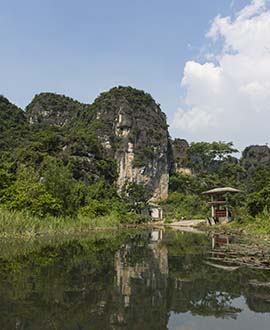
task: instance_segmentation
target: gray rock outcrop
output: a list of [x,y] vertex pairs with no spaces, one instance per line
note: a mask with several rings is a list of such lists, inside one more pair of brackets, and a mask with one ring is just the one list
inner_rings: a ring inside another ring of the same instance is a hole
[[95,101],[94,105],[96,113],[96,119],[99,123],[101,127],[97,130],[98,137],[107,153],[112,155],[117,160],[118,170],[118,178],[117,182],[119,191],[123,190],[129,183],[143,184],[148,191],[152,199],[166,199],[168,194],[169,171],[168,148],[168,133],[166,117],[150,95],[130,87],[119,87],[113,89],[108,92],[103,94]]
[[[92,105],[84,105],[70,98],[60,95],[48,93],[43,93],[36,96],[26,109],[28,121],[33,124],[44,123],[65,129],[65,135],[78,130],[83,130],[86,135],[91,136],[91,142],[83,141],[78,138],[76,142],[76,157],[82,156],[86,157],[90,154],[97,158],[111,158],[116,160],[118,173],[117,185],[120,193],[131,183],[142,184],[149,193],[149,199],[166,199],[168,194],[169,172],[170,162],[168,154],[169,137],[165,113],[161,111],[160,107],[148,93],[129,87],[116,87],[107,92],[101,94]],[[74,151],[74,142],[72,148],[67,138],[67,144],[62,148],[67,152]],[[95,148],[99,150],[96,154],[92,153]]]

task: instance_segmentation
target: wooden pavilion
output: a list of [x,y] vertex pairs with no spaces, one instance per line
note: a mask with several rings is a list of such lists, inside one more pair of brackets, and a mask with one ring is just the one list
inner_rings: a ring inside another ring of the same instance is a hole
[[231,221],[233,218],[230,208],[228,197],[229,194],[241,193],[242,191],[241,190],[230,187],[220,187],[203,192],[202,194],[211,196],[211,200],[209,203],[211,206],[211,219],[208,219],[210,225],[211,224],[212,224],[211,220],[213,220],[215,224],[216,223],[227,222]]

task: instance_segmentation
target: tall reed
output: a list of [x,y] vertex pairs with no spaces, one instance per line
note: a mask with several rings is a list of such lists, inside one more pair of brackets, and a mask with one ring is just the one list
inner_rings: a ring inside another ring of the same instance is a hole
[[0,208],[0,235],[34,235],[38,234],[83,232],[88,230],[92,230],[96,228],[117,228],[120,224],[120,220],[118,215],[114,213],[106,216],[94,218],[90,218],[83,216],[79,216],[75,218],[46,216],[45,218],[41,218],[34,216],[27,212],[10,211],[2,208]]

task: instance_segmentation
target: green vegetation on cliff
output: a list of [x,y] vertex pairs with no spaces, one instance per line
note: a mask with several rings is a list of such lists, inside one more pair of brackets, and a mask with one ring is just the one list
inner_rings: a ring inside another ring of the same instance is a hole
[[[218,142],[200,142],[188,144],[185,140],[177,139],[173,141],[169,138],[165,114],[149,94],[129,87],[116,87],[102,94],[91,104],[83,104],[66,96],[49,93],[42,93],[36,96],[26,108],[25,112],[9,102],[5,97],[0,96],[0,212],[5,219],[14,217],[18,219],[25,216],[26,221],[33,217],[34,228],[54,226],[55,219],[60,219],[61,224],[81,221],[90,220],[89,226],[111,219],[113,224],[144,220],[140,213],[149,198],[160,189],[165,190],[159,195],[167,195],[166,179],[170,173],[168,200],[161,202],[165,212],[166,219],[201,218],[209,215],[209,208],[206,202],[201,196],[201,192],[219,186],[232,186],[243,190],[246,193],[235,197],[230,201],[239,222],[250,226],[251,220],[267,229],[270,207],[270,149],[266,146],[250,146],[244,150],[240,159],[234,157],[236,151],[232,143]],[[122,170],[121,186],[119,186],[119,169]],[[31,221],[25,226],[31,228]],[[38,219],[44,223],[37,224]]]
[[[266,146],[251,146],[246,148],[239,159],[232,156],[236,151],[231,143],[217,142],[210,143],[202,142],[197,142],[185,147],[184,153],[174,166],[170,178],[170,183],[169,188],[170,192],[168,200],[165,204],[165,210],[169,218],[178,219],[182,217],[189,218],[203,218],[210,215],[210,209],[201,195],[202,192],[216,187],[232,186],[242,190],[244,194],[230,196],[230,202],[235,218],[235,226],[246,229],[250,232],[265,233],[270,233],[270,191],[269,187],[270,181],[270,149]],[[187,168],[191,171],[187,174],[181,168]],[[180,148],[179,141],[177,141],[178,150]]]
[[[74,225],[87,218],[90,227],[107,224],[136,222],[145,217],[135,214],[147,200],[143,196],[139,196],[142,189],[136,182],[125,185],[125,190],[120,195],[116,183],[118,176],[117,168],[118,154],[127,147],[129,141],[134,144],[134,166],[138,163],[148,162],[154,155],[145,156],[146,149],[160,148],[160,139],[153,138],[145,123],[150,119],[158,127],[167,147],[167,129],[165,116],[150,95],[130,87],[118,87],[100,95],[92,105],[86,105],[65,96],[49,93],[42,93],[35,96],[24,112],[11,103],[4,97],[0,98],[0,213],[5,224],[14,217],[14,228],[20,229],[15,222],[23,217],[22,226],[37,228],[47,227],[74,221]],[[119,108],[124,121],[117,124]],[[156,187],[143,188],[143,195]],[[130,132],[128,139],[121,132],[126,129]]]

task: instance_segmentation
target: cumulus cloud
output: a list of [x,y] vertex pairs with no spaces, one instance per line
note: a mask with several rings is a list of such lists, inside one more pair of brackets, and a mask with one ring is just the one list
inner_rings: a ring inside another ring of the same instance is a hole
[[[241,148],[249,144],[263,144],[270,140],[270,7],[267,0],[255,0],[231,17],[216,16],[206,36],[212,43],[212,50],[208,53],[204,63],[199,63],[195,61],[188,61],[185,66],[181,85],[186,91],[184,101],[175,114],[171,126],[183,135],[193,140],[217,140],[234,141],[237,146]],[[215,49],[221,49],[218,53]]]

